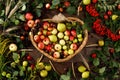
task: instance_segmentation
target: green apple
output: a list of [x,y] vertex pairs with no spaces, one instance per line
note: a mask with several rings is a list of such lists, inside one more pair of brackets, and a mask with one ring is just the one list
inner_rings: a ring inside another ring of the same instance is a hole
[[90,4],[91,2],[91,0],[82,0],[83,4],[86,5]]
[[46,77],[48,74],[47,70],[41,70],[40,73],[41,78],[42,77]]
[[112,20],[116,20],[118,17],[118,15],[114,15],[116,14],[112,15]]
[[104,40],[98,40],[98,45],[100,46],[104,46]]
[[74,54],[74,50],[70,49],[68,50],[68,54],[71,54],[69,55]]
[[55,35],[49,35],[48,37],[51,42],[56,42],[57,40],[57,36]]
[[86,71],[82,73],[82,78],[88,78],[90,73],[89,71]]
[[64,38],[64,40],[69,40],[69,36],[65,35]]
[[51,71],[52,68],[51,65],[46,65],[45,68],[46,69],[44,70]]
[[73,43],[77,43],[79,41],[75,38],[73,41]]
[[66,50],[67,48],[67,46],[65,45],[63,45],[63,50]]
[[83,38],[79,38],[78,41],[81,42],[83,41]]
[[17,45],[13,43],[12,42],[9,46],[9,50],[12,51],[17,51]]
[[59,42],[59,44],[64,45],[65,45],[65,40],[61,39]]
[[43,35],[47,35],[47,30],[43,30],[42,33],[43,31]]
[[82,34],[78,34],[77,37],[78,38],[82,38]]
[[55,44],[54,49],[58,51],[62,50],[61,49],[61,45],[59,44]]
[[86,67],[82,65],[78,67],[78,71],[80,72],[84,72],[86,69]]
[[8,72],[6,75],[6,78],[10,78],[11,76],[10,72],[9,74]]
[[64,32],[66,29],[66,25],[63,23],[58,23],[57,26],[57,30],[61,32]]
[[50,32],[55,35],[56,33],[57,35],[57,29],[55,28]]
[[57,35],[57,37],[61,39],[62,38],[64,37],[64,34],[61,32],[60,31]]
[[4,70],[2,73],[2,76],[6,76],[6,72]]
[[36,66],[36,68],[41,70],[45,68],[45,66],[43,62],[39,62]]
[[25,67],[28,65],[28,61],[23,61],[22,65]]

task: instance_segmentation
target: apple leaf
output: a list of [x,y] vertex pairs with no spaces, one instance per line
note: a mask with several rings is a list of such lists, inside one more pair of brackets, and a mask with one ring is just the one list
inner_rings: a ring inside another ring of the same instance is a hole
[[20,76],[24,76],[24,72],[22,70],[19,72]]
[[67,8],[66,11],[67,12],[71,15],[76,13],[76,8],[73,6],[71,6]]
[[88,29],[86,30],[91,31],[91,27],[86,23],[85,22],[82,26],[83,29]]
[[0,24],[3,24],[4,23],[3,19],[0,19]]
[[13,74],[13,76],[18,76],[19,71],[18,73],[18,71],[14,71]]
[[104,72],[106,68],[107,67],[103,67],[99,69],[99,73],[102,73],[100,74],[104,73]]
[[60,78],[60,80],[70,80],[70,76],[66,75],[61,75]]
[[60,0],[52,0],[52,5],[56,6],[56,5],[60,4]]
[[41,2],[40,5],[39,3],[37,7],[36,5],[36,8],[40,8],[39,9],[43,7],[43,4]]
[[15,61],[19,59],[20,57],[20,55],[16,53],[13,53],[13,56],[12,56],[14,60]]
[[39,9],[35,9],[36,14],[39,18],[41,15],[41,10]]
[[95,58],[93,61],[94,66],[98,66],[100,63],[100,62],[99,58]]

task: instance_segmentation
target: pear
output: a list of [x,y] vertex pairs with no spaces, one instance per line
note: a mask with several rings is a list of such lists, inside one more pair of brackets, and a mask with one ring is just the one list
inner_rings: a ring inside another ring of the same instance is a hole
[[66,25],[63,23],[58,23],[57,28],[58,31],[63,32],[66,30]]
[[49,38],[51,42],[56,42],[57,40],[57,36],[55,35],[51,35],[47,37]]
[[91,2],[91,0],[83,0],[83,4],[86,5],[90,4]]
[[114,15],[116,14],[112,15],[112,19],[113,21],[117,19],[118,17],[118,15]]

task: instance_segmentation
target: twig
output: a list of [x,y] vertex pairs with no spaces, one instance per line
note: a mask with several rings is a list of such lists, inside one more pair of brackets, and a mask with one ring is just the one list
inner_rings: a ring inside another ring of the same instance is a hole
[[41,61],[43,58],[44,57],[42,53],[41,57],[36,61],[40,62],[41,62]]
[[10,12],[8,16],[9,19],[21,6],[22,5],[22,1],[20,0],[18,2]]
[[57,71],[53,64],[51,60],[49,60],[49,62],[51,65],[54,71],[59,75],[61,74],[58,72]]
[[10,12],[11,3],[12,5],[13,0],[9,0],[11,1],[7,0],[6,5],[6,10],[5,14],[7,17],[9,10]]
[[76,76],[74,67],[74,63],[72,61],[72,69],[73,75],[76,79]]
[[90,44],[85,46],[86,48],[89,47],[96,47],[100,45],[97,44]]
[[90,69],[89,65],[86,60],[80,52],[80,56],[84,64],[87,68],[89,71]]
[[31,52],[34,50],[32,49],[21,49],[18,51],[24,51],[27,52],[25,51]]

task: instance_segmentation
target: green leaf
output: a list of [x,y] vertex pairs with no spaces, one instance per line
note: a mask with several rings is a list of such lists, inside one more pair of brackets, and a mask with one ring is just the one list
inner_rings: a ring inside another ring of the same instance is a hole
[[19,18],[21,21],[25,21],[25,19],[24,15],[20,15]]
[[39,17],[41,16],[41,10],[40,9],[36,9],[36,12],[35,10],[37,17]]
[[91,31],[91,27],[86,23],[85,22],[82,26],[83,29],[88,29],[86,30]]
[[0,14],[0,16],[4,16],[5,12],[5,10],[2,10]]
[[21,53],[21,57],[24,57],[25,55],[25,51],[22,51]]
[[18,71],[14,71],[13,74],[13,76],[18,76],[19,71],[18,73]]
[[13,53],[13,56],[12,56],[14,60],[15,61],[19,59],[20,57],[20,55],[16,53]]
[[66,9],[67,13],[69,13],[71,15],[76,13],[76,9],[75,6],[71,6]]
[[100,74],[104,73],[104,72],[106,68],[107,67],[103,67],[99,69],[99,73],[102,73]]
[[60,78],[60,80],[70,80],[70,76],[66,75],[61,75]]
[[100,62],[99,58],[95,58],[93,61],[94,66],[98,66],[100,63]]
[[3,19],[0,19],[0,24],[3,24],[4,23]]
[[21,9],[23,11],[27,10],[26,9],[26,5],[24,3]]
[[43,6],[43,4],[41,3],[37,6],[35,7],[38,8],[42,8]]
[[24,76],[24,72],[22,70],[19,72],[20,76]]
[[52,5],[56,6],[56,5],[60,4],[60,0],[52,0]]

